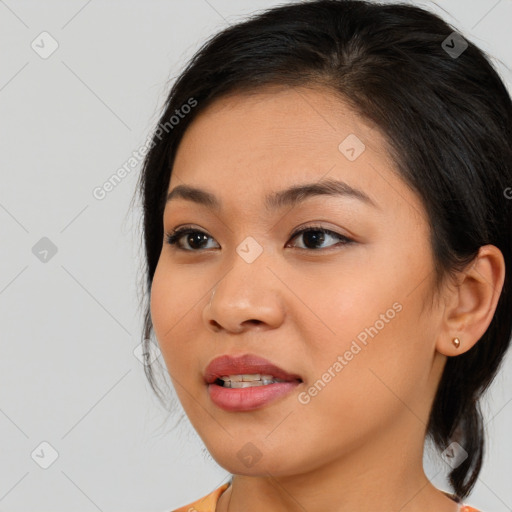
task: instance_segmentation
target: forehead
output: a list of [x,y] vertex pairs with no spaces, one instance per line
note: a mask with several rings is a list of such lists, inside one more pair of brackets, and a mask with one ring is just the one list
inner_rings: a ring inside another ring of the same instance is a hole
[[[249,152],[249,150],[273,154],[288,154],[296,151],[304,146],[316,149],[315,157],[321,152],[328,158],[339,157],[339,145],[348,135],[352,134],[364,140],[367,147],[380,152],[386,147],[386,140],[377,128],[372,126],[349,106],[343,98],[332,90],[325,87],[299,87],[268,86],[251,92],[231,94],[216,100],[197,116],[188,128],[179,147],[193,145],[195,152],[203,153],[215,146],[216,153],[225,152],[235,157],[242,153],[247,160],[251,157],[262,156]],[[387,156],[387,152],[383,150],[383,157]]]
[[355,188],[363,190],[378,204],[383,196],[400,196],[410,203],[419,201],[398,175],[388,150],[388,142],[381,132],[355,112],[341,96],[326,88],[295,88],[274,86],[252,92],[229,95],[216,100],[196,117],[187,129],[176,154],[169,190],[184,183],[212,191],[219,196],[236,196],[240,202],[249,201],[256,195],[268,197],[271,191],[287,188],[291,185],[329,178],[342,181]]

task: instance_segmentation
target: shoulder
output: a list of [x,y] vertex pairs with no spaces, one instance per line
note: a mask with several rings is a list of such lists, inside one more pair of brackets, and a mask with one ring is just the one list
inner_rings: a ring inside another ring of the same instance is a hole
[[[207,495],[189,504],[179,508],[170,512],[215,512],[216,505],[218,500],[220,496],[228,487],[231,484],[228,482],[219,487]],[[466,512],[472,512],[471,510]]]
[[[194,502],[174,510],[170,512],[215,512],[216,505],[220,496],[229,486],[231,482],[227,482],[210,493],[195,501]],[[481,511],[468,505],[461,504],[459,512],[481,512]]]

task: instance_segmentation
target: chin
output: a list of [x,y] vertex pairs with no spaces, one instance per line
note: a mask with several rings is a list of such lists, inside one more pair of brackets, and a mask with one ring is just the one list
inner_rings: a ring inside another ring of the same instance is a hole
[[266,456],[263,450],[259,451],[252,443],[249,442],[238,450],[219,453],[211,453],[215,461],[225,470],[233,474],[248,476],[257,476],[268,477],[269,475],[276,476],[290,475],[294,471],[286,464],[285,466],[282,462],[289,462],[288,458],[284,455],[280,456],[274,452]]

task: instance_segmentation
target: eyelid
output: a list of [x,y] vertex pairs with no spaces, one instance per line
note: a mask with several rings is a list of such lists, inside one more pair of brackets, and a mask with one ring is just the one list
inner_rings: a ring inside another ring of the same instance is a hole
[[329,228],[323,225],[314,223],[312,224],[308,224],[301,226],[297,228],[291,233],[290,238],[294,238],[305,231],[312,230],[316,230],[321,231],[349,240],[352,238],[348,235],[345,235],[337,231],[336,228]]

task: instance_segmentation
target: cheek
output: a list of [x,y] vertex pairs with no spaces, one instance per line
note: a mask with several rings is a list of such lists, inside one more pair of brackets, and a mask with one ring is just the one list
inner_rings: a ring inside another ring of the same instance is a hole
[[[422,289],[418,288],[413,295],[398,290],[408,288],[407,276],[380,274],[381,284],[374,280],[379,276],[366,274],[358,277],[340,276],[320,293],[315,303],[310,291],[311,304],[315,304],[314,314],[310,321],[301,325],[308,331],[303,333],[308,342],[305,346],[308,360],[312,362],[308,374],[312,394],[311,399],[319,407],[328,409],[332,405],[350,409],[364,418],[367,411],[380,410],[379,403],[399,402],[391,390],[395,390],[398,396],[414,394],[416,383],[427,383],[429,367],[429,359],[432,355],[431,333],[427,325],[423,325],[424,319],[421,309]],[[361,407],[362,403],[371,401],[373,407]]]
[[204,285],[199,284],[195,285],[193,279],[185,279],[184,273],[175,268],[170,268],[161,258],[156,269],[152,284],[150,300],[150,307],[153,324],[159,342],[164,345],[171,341],[182,328],[182,324],[188,320],[188,315],[194,314],[195,309],[200,307],[200,299],[205,292]]
[[[405,412],[418,409],[418,404],[428,387],[433,351],[428,329],[422,329],[419,302],[411,300],[401,303],[385,300],[379,302],[376,298],[376,303],[361,309],[346,310],[346,314],[340,315],[339,326],[347,334],[339,336],[335,343],[325,344],[323,352],[318,351],[321,365],[316,368],[316,377],[321,388],[324,382],[331,379],[312,401],[319,410],[330,411],[335,416],[346,419],[349,424],[358,425],[361,430],[378,428]],[[351,429],[346,424],[340,428],[349,436]]]
[[[192,292],[189,287],[183,286],[179,278],[179,274],[166,268],[159,262],[156,269],[152,284],[150,299],[150,309],[154,332],[167,367],[172,375],[176,375],[180,368],[184,368],[187,356],[186,348],[190,347],[190,343],[179,343],[182,326],[187,319],[187,313],[191,314],[191,309],[197,301],[188,297]],[[178,345],[182,347],[178,351]]]
[[161,264],[159,262],[156,269],[152,283],[150,298],[150,309],[152,322],[156,337],[161,347],[164,343],[164,333],[172,326],[174,313],[173,302],[171,293],[169,293],[172,288],[172,283],[165,279]]
[[297,423],[301,425],[302,436],[306,439],[318,439],[318,432],[322,432],[325,439],[338,440],[335,442],[319,443],[325,450],[326,458],[333,449],[342,451],[365,441],[394,421],[407,410],[404,404],[409,404],[414,410],[414,393],[411,384],[411,374],[403,371],[411,364],[409,347],[395,343],[402,335],[401,329],[390,324],[373,337],[369,336],[366,345],[355,338],[349,337],[332,345],[325,345],[322,353],[318,352],[317,364],[310,374],[304,394],[297,400]]

